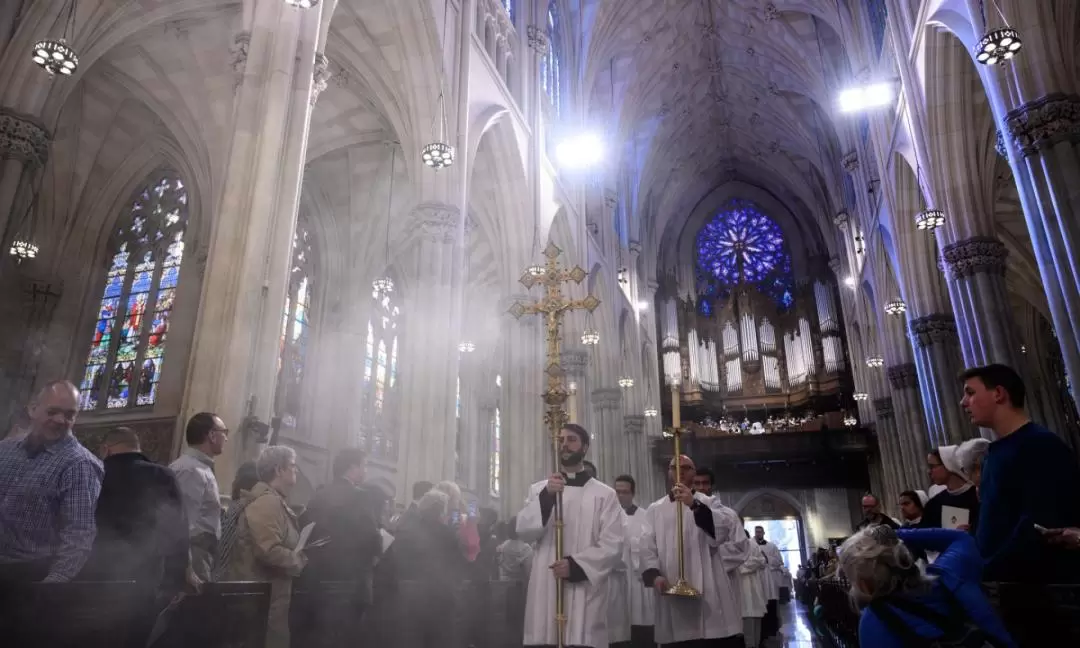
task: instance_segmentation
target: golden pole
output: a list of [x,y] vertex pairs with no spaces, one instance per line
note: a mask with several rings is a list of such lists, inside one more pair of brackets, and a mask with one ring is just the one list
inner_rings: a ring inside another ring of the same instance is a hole
[[[585,310],[592,312],[601,302],[592,294],[581,300],[569,300],[562,295],[562,285],[570,281],[580,284],[588,275],[579,265],[569,270],[559,266],[557,259],[562,251],[550,242],[543,252],[547,260],[545,266],[529,267],[519,281],[529,289],[536,285],[544,285],[544,296],[535,302],[515,302],[508,311],[515,319],[527,314],[542,314],[545,321],[547,387],[543,395],[545,406],[544,420],[550,435],[556,473],[561,469],[558,434],[569,418],[565,409],[568,394],[564,384],[565,372],[561,365],[561,326],[564,313],[573,310]],[[556,576],[556,610],[557,648],[563,648],[567,618],[564,606],[563,580]],[[561,492],[556,498],[553,513],[556,561],[564,559],[564,549],[562,497]]]
[[[677,582],[664,591],[664,595],[688,598],[700,598],[701,594],[686,581],[685,572],[684,525],[683,504],[678,501],[676,520],[677,541],[676,545],[679,574]],[[681,407],[679,389],[678,385],[672,385],[672,420],[673,424],[672,433],[674,441],[675,484],[681,484],[681,436],[682,432],[681,423]]]

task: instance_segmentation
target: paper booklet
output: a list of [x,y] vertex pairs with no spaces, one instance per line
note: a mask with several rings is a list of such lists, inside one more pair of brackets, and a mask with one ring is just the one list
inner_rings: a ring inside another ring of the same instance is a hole
[[297,545],[294,549],[294,554],[298,554],[304,550],[312,533],[315,523],[313,522],[305,526],[301,531],[299,540]]
[[942,528],[952,529],[956,529],[961,526],[971,524],[969,519],[970,513],[969,509],[949,506],[942,506],[941,513]]

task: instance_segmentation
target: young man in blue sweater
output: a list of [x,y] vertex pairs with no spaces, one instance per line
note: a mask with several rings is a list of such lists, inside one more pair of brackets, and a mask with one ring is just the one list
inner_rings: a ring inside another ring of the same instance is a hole
[[964,396],[961,404],[974,424],[992,429],[995,436],[983,465],[979,491],[981,506],[976,538],[985,562],[984,580],[1053,583],[1080,583],[1080,552],[1068,552],[1052,546],[1043,536],[1043,530],[1080,525],[1080,471],[1074,451],[1058,436],[1030,420],[1024,409],[1025,386],[1016,371],[1005,365],[993,364],[967,370],[960,376],[964,383]]

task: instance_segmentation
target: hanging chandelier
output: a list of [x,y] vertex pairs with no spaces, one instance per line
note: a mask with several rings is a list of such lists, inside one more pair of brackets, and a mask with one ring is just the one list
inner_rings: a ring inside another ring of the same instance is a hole
[[528,267],[527,270],[528,274],[534,277],[541,277],[545,275],[546,271],[545,267],[539,264],[535,264]]
[[392,279],[388,277],[382,277],[373,281],[372,284],[374,291],[380,294],[389,294],[393,292],[394,286]]
[[884,366],[884,359],[879,356],[870,356],[866,358],[866,366],[870,368],[880,368]]
[[572,381],[568,383],[567,391],[569,395],[576,395],[578,390],[576,382]]
[[458,346],[459,351],[463,353],[473,353],[476,349],[476,345],[469,341],[463,341]]
[[976,60],[984,65],[1004,64],[1015,56],[1022,47],[1022,41],[1017,30],[1007,26],[987,32],[975,47]]
[[890,301],[885,305],[884,309],[887,314],[895,316],[901,316],[907,311],[907,307],[904,301],[898,298]]
[[67,37],[73,37],[75,18],[75,0],[70,0],[66,6],[68,10],[67,20],[60,38],[45,38],[34,45],[32,52],[32,61],[51,75],[71,76],[78,68],[78,56],[72,47],[68,45]]
[[848,427],[852,427],[856,426],[858,422],[856,418],[849,414],[843,419],[843,424]]
[[18,264],[25,260],[35,259],[39,251],[38,246],[28,239],[16,239],[12,244],[8,253],[15,258]]
[[931,231],[935,230],[945,224],[945,215],[943,210],[935,208],[929,208],[916,214],[915,219],[915,223],[918,230]]
[[424,146],[422,150],[422,157],[424,164],[436,170],[439,170],[453,165],[455,151],[454,147],[448,143],[440,141],[435,141]]
[[284,0],[287,5],[297,8],[302,9],[310,9],[318,5],[319,0]]
[[586,328],[581,337],[581,343],[586,346],[594,346],[599,344],[600,336],[596,330],[591,328]]
[[655,407],[649,406],[644,411],[644,416],[648,418],[653,418],[658,416],[659,412]]
[[619,378],[618,382],[619,386],[625,389],[629,389],[629,388],[633,387],[634,383],[633,379],[627,376]]
[[867,393],[861,392],[857,392],[853,394],[853,399],[856,401],[864,401],[868,400],[869,396]]

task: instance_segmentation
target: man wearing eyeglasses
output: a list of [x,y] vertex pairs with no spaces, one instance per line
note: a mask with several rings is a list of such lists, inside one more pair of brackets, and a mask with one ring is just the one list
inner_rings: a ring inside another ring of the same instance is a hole
[[214,472],[214,458],[222,454],[230,432],[220,417],[213,413],[201,412],[193,416],[188,422],[185,433],[188,449],[170,465],[179,485],[189,526],[191,567],[195,575],[203,581],[209,581],[213,572],[213,563],[221,533],[221,506],[218,485]]
[[45,385],[30,405],[29,431],[25,436],[9,438],[0,443],[0,585],[34,582],[68,582],[79,572],[90,554],[96,531],[94,514],[103,476],[102,464],[71,434],[78,412],[78,389],[69,381],[55,381]]

